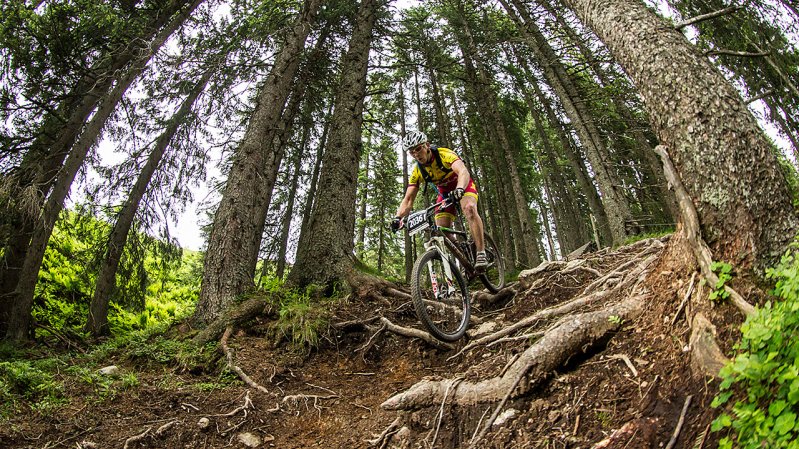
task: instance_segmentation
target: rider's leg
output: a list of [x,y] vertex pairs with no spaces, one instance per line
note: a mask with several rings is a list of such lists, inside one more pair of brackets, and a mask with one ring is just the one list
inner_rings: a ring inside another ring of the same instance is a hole
[[435,221],[437,226],[451,228],[453,219],[452,218],[449,214],[445,213],[438,213],[435,217]]
[[483,223],[477,209],[477,201],[475,197],[467,194],[461,200],[460,204],[470,228],[471,233],[474,240],[477,251],[484,251],[485,246],[484,239],[484,228]]

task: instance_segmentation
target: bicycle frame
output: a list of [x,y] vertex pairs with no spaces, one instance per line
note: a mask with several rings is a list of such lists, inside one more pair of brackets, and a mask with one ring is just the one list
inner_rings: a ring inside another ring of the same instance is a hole
[[[471,278],[474,271],[474,267],[473,262],[468,254],[464,254],[450,235],[460,236],[466,241],[468,241],[468,233],[457,229],[436,225],[434,219],[430,214],[431,211],[442,206],[445,207],[453,203],[446,204],[451,200],[445,199],[432,205],[420,212],[424,214],[425,220],[428,222],[426,226],[418,220],[421,215],[416,215],[415,223],[409,223],[417,230],[411,234],[425,230],[429,231],[431,235],[425,243],[425,250],[435,247],[442,255],[445,261],[445,269],[447,272],[448,280],[451,281],[450,255],[454,256],[457,260],[463,264],[467,271],[468,276]],[[455,203],[458,212],[457,218],[461,225],[465,229],[459,204]],[[409,221],[414,220],[409,216]]]

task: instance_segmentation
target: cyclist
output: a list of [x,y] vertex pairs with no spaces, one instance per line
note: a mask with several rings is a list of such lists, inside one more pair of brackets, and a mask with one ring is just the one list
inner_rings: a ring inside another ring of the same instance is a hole
[[[393,232],[399,229],[403,217],[407,216],[410,212],[422,181],[433,185],[438,193],[437,201],[441,201],[448,195],[459,202],[466,218],[477,249],[475,268],[478,272],[485,269],[487,265],[483,234],[484,230],[483,223],[477,208],[478,195],[475,184],[464,163],[455,152],[447,148],[432,146],[422,131],[411,131],[402,138],[400,143],[404,151],[407,150],[417,162],[409,179],[409,184],[402,201],[391,224]],[[451,227],[456,212],[454,204],[440,211],[435,215],[436,226]]]

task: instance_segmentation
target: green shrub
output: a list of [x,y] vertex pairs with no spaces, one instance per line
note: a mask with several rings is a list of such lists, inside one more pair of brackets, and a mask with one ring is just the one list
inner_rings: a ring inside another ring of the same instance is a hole
[[768,271],[768,277],[777,281],[774,294],[782,300],[767,303],[742,325],[742,339],[736,346],[737,354],[733,361],[721,370],[720,392],[712,403],[713,407],[725,407],[726,411],[715,420],[712,427],[714,431],[726,430],[729,434],[720,440],[719,448],[799,448],[799,422],[796,417],[799,412],[799,261],[794,254],[799,247],[795,244],[789,253],[784,256],[777,267]]
[[301,291],[283,288],[275,291],[280,293],[273,294],[271,298],[277,298],[278,320],[270,330],[277,343],[285,339],[295,349],[305,353],[319,346],[320,337],[322,330],[328,324],[327,313],[331,301],[337,301],[339,297],[323,298],[319,286],[309,285],[305,290]]
[[26,402],[35,410],[46,413],[66,401],[61,383],[57,381],[49,371],[53,368],[50,364],[59,362],[51,359],[44,363],[21,360],[6,362],[0,362],[0,405],[0,416],[5,417],[16,410],[22,401]]

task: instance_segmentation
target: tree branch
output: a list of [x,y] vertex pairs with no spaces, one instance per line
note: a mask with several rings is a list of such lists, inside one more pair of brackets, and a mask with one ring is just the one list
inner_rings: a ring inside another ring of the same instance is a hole
[[754,53],[722,49],[718,49],[716,50],[709,50],[704,53],[705,56],[726,55],[730,56],[747,57],[762,57],[769,56],[771,52],[758,52]]
[[688,26],[707,20],[734,13],[743,8],[740,6],[732,6],[717,11],[693,17],[677,23],[674,27],[674,29],[679,31]]

